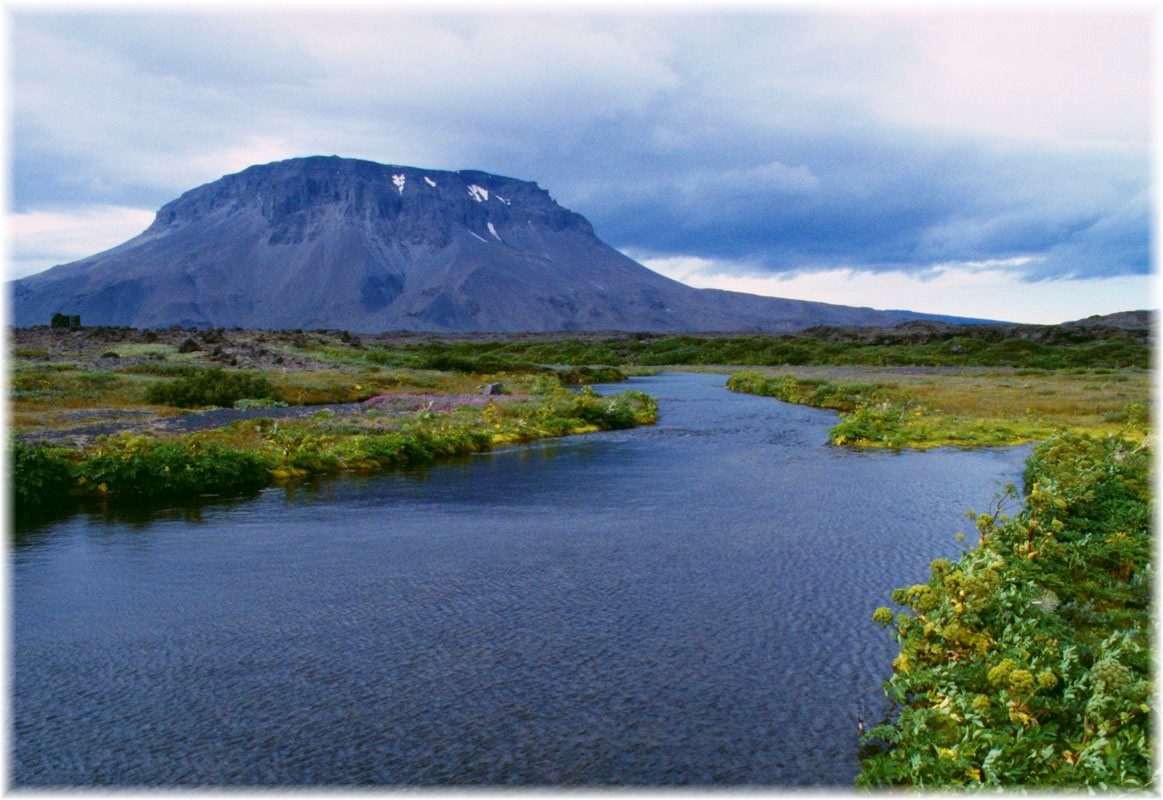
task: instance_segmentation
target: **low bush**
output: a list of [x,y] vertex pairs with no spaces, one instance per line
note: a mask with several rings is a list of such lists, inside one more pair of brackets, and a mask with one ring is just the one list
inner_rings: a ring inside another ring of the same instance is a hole
[[841,421],[829,431],[829,437],[835,444],[872,445],[902,447],[923,441],[920,431],[915,430],[917,423],[924,413],[908,402],[876,401],[861,400],[852,411],[842,416]]
[[256,400],[266,399],[279,400],[277,389],[265,376],[241,371],[227,371],[221,367],[200,369],[183,377],[151,385],[146,391],[145,400],[149,403],[187,408],[213,406],[230,407],[237,401],[245,398]]
[[895,717],[867,734],[858,786],[975,787],[1090,787],[1102,789],[1142,787],[1152,784],[1152,614],[1151,459],[1149,449],[1121,438],[1062,434],[1035,447],[1025,475],[1028,494],[1023,512],[1009,520],[998,509],[974,516],[981,541],[956,562],[934,560],[929,581],[892,593],[900,611],[878,608],[873,620],[892,631],[901,648],[885,690],[895,707]]
[[120,368],[120,372],[131,374],[152,375],[173,378],[181,377],[186,378],[194,376],[207,368],[191,364],[171,363],[161,363],[151,363],[133,364]]
[[779,375],[773,376],[753,371],[741,371],[733,374],[727,379],[726,387],[731,391],[771,397],[785,402],[796,403],[802,403],[805,394],[801,387],[801,383],[805,383],[791,375]]
[[31,508],[45,506],[63,495],[72,487],[73,479],[68,450],[38,443],[30,444],[13,440],[10,449],[10,477],[14,510],[19,513]]
[[862,339],[832,340],[808,333],[747,336],[704,337],[687,335],[640,334],[591,339],[529,340],[474,342],[431,342],[397,347],[379,346],[368,350],[367,360],[393,366],[415,366],[427,362],[430,368],[468,372],[479,368],[480,360],[491,356],[525,363],[576,365],[592,364],[657,366],[726,364],[756,366],[844,365],[915,366],[1005,366],[1046,369],[1103,365],[1148,368],[1152,351],[1148,342],[1131,338],[1064,340],[1051,343],[1019,338],[995,339],[1001,332],[990,326],[973,326],[951,334],[935,334],[922,341],[910,341],[906,335],[890,331],[870,341]]
[[100,496],[123,495],[147,498],[182,498],[203,495],[239,495],[256,491],[269,481],[264,460],[258,455],[223,446],[195,434],[175,440],[160,441],[141,436],[121,435],[107,439],[74,467],[75,482],[82,493],[92,493]]
[[576,385],[606,383],[617,383],[626,380],[626,375],[619,368],[608,366],[598,366],[581,365],[558,367],[553,370],[553,374],[564,384]]
[[421,355],[413,362],[416,368],[470,374],[511,373],[516,374],[533,374],[547,371],[549,369],[530,361],[505,354],[487,353],[472,355],[439,350]]

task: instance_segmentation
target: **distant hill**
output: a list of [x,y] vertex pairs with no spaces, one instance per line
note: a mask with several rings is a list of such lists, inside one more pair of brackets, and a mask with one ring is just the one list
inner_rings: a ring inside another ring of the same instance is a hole
[[112,249],[11,283],[13,325],[47,324],[54,312],[80,315],[85,325],[348,329],[355,332],[408,331],[457,332],[636,331],[746,331],[791,332],[815,326],[889,326],[916,319],[975,322],[906,311],[885,311],[689,287],[653,272],[600,241],[587,219],[558,205],[538,184],[474,171],[451,172],[381,164],[332,156],[293,159],[249,168],[190,191],[163,207],[147,231]]

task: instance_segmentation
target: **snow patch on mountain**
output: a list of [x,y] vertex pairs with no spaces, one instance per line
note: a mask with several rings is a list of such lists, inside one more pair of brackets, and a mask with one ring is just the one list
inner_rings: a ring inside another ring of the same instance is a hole
[[487,225],[488,228],[493,237],[499,241],[503,241],[497,232],[492,222],[488,222]]
[[406,176],[403,174],[397,174],[392,176],[392,181],[402,196],[404,189],[406,181]]
[[489,200],[489,190],[474,184],[468,187],[469,194],[478,202],[483,202]]

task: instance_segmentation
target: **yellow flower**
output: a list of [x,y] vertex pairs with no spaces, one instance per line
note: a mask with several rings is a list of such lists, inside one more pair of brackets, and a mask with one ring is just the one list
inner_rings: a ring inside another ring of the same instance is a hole
[[97,489],[99,493],[103,494],[107,492],[108,488],[106,483],[103,482],[98,485]]

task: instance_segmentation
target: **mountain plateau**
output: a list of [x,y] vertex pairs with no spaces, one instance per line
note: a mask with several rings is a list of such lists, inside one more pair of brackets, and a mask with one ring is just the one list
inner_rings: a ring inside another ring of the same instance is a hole
[[14,326],[46,325],[55,312],[82,316],[83,324],[151,328],[174,326],[273,328],[339,328],[357,332],[406,331],[457,332],[639,331],[747,331],[790,332],[814,326],[887,326],[920,318],[966,321],[905,311],[885,311],[689,287],[650,270],[601,241],[585,218],[560,206],[538,184],[476,171],[439,171],[317,155],[254,166],[192,190],[161,208],[147,231],[110,250],[10,283]]

